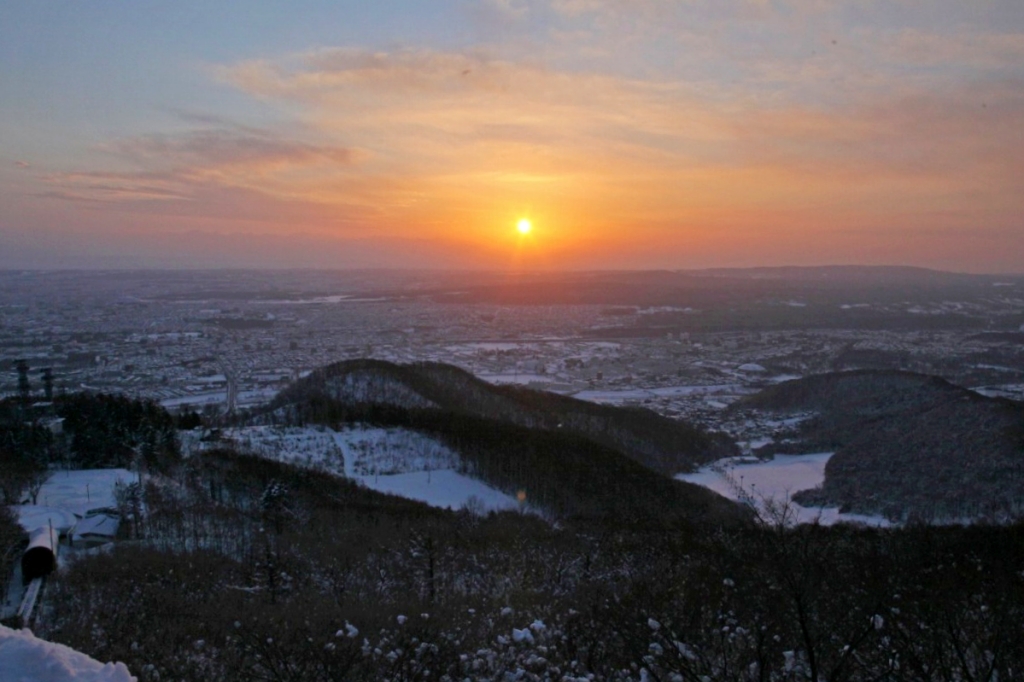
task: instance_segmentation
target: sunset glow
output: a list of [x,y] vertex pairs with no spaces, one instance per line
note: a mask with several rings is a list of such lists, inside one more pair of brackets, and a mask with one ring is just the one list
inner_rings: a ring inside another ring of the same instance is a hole
[[[555,268],[676,268],[783,264],[900,263],[969,271],[1019,271],[1024,263],[1024,136],[1024,17],[1018,2],[850,3],[723,1],[487,0],[390,6],[343,2],[325,6],[246,4],[215,12],[205,4],[187,2],[149,7],[77,2],[52,13],[36,3],[13,3],[0,27],[5,77],[0,87],[0,267],[503,267],[533,223],[544,225],[542,251]],[[530,205],[530,219],[512,213]]]

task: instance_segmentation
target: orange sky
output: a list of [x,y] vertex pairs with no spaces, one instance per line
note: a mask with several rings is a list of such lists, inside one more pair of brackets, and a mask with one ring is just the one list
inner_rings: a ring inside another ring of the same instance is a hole
[[[622,268],[838,263],[902,263],[958,270],[1020,272],[1024,259],[1024,15],[1018,2],[861,3],[709,1],[491,0],[470,11],[461,3],[407,4],[423,14],[406,29],[387,29],[389,14],[367,15],[346,35],[340,15],[321,18],[343,38],[328,43],[331,31],[311,32],[318,16],[266,14],[283,28],[271,41],[205,24],[202,11],[187,25],[180,16],[162,17],[173,36],[176,21],[193,28],[190,46],[146,42],[161,16],[122,17],[124,36],[99,33],[100,16],[89,16],[73,41],[22,7],[6,54],[21,75],[0,87],[0,267],[359,266],[435,267]],[[107,65],[106,81],[91,71],[69,85],[82,55]],[[29,25],[59,53],[32,60]],[[524,239],[514,229],[521,217],[532,219],[535,230]],[[151,46],[138,64],[130,58],[135,44]]]

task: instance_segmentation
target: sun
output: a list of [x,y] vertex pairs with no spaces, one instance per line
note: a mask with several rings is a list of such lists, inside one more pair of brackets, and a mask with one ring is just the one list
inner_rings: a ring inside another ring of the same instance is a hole
[[528,219],[524,218],[519,220],[517,224],[517,229],[519,233],[525,235],[531,232],[532,228],[532,222]]

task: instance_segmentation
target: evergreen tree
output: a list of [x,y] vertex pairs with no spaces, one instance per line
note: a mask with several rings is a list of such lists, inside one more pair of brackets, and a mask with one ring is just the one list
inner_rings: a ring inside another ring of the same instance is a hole
[[24,359],[20,359],[14,362],[18,377],[18,392],[24,406],[27,407],[30,401],[30,386],[28,376],[29,368],[27,363]]

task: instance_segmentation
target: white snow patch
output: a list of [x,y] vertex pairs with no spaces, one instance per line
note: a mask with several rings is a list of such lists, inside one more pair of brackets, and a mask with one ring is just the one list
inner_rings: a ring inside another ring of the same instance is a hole
[[83,519],[76,524],[73,535],[75,541],[83,540],[89,537],[113,539],[116,535],[120,524],[120,517],[103,514],[97,514]]
[[27,533],[38,528],[52,526],[58,533],[63,534],[75,526],[78,519],[72,512],[62,509],[48,506],[36,505],[17,505],[11,507],[18,518],[19,524]]
[[37,499],[41,504],[35,505],[22,505],[11,507],[18,517],[20,525],[27,531],[52,525],[55,530],[62,534],[74,527],[78,520],[92,510],[117,507],[113,489],[117,481],[131,482],[136,480],[136,474],[124,469],[61,470],[53,473],[40,489]]
[[0,677],[6,682],[137,682],[123,663],[101,663],[84,654],[64,645],[53,643],[37,638],[28,630],[14,630],[0,625]]
[[43,484],[37,499],[43,506],[59,508],[83,516],[90,510],[117,507],[114,495],[114,485],[119,480],[128,483],[138,480],[136,474],[126,469],[89,469],[61,471],[56,472]]
[[971,390],[981,395],[988,397],[1002,397],[1020,401],[1024,401],[1024,384],[1000,384],[1002,385],[983,386],[972,388]]
[[752,373],[762,373],[767,371],[766,368],[759,364],[755,363],[746,363],[737,367],[738,371]]
[[210,392],[193,393],[188,395],[165,399],[160,401],[161,406],[167,408],[213,404],[221,404],[227,401],[227,391],[216,391]]
[[530,644],[534,643],[534,637],[528,628],[520,629],[512,628],[512,637],[513,641],[519,643],[524,642]]
[[369,488],[379,491],[421,501],[435,507],[457,509],[461,508],[473,497],[479,499],[485,510],[515,509],[518,505],[517,499],[488,486],[482,482],[451,470],[427,471],[381,476],[362,476],[356,478]]
[[553,381],[553,377],[532,373],[505,373],[501,374],[489,373],[481,373],[477,376],[482,380],[492,384],[511,384],[524,385],[534,383],[549,383]]
[[436,507],[458,509],[468,505],[480,511],[515,509],[519,504],[514,498],[460,472],[463,463],[457,453],[432,437],[409,429],[356,426],[337,431],[323,427],[281,427],[259,426],[226,430],[224,436],[242,448],[267,458],[334,473],[357,481],[374,490],[421,501]]
[[680,474],[675,478],[708,488],[730,499],[750,504],[767,521],[773,520],[771,507],[789,504],[796,523],[817,523],[828,525],[843,522],[861,523],[874,526],[890,526],[889,522],[881,516],[840,513],[837,508],[807,508],[792,502],[791,495],[798,491],[820,486],[824,481],[825,465],[834,453],[818,453],[803,455],[777,455],[770,461],[751,463],[746,458],[729,458],[717,461],[691,474]]

